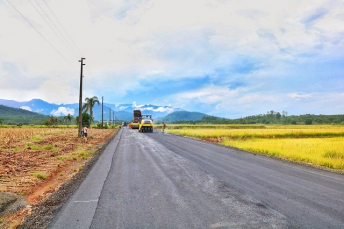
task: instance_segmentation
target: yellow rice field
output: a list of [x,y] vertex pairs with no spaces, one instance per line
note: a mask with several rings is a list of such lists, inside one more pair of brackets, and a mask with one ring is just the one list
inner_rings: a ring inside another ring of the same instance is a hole
[[253,152],[265,154],[272,156],[283,158],[288,160],[304,162],[336,169],[344,170],[344,137],[338,137],[336,138],[327,138],[287,139],[251,139],[244,141],[240,141],[226,140],[222,142],[223,145],[235,147]]
[[268,126],[261,128],[250,129],[240,128],[234,129],[222,128],[198,128],[194,129],[189,127],[185,128],[179,128],[167,129],[166,131],[170,133],[206,140],[229,146],[235,147],[249,151],[294,161],[307,163],[339,170],[344,170],[344,126],[321,125],[301,126],[290,126],[278,125]]

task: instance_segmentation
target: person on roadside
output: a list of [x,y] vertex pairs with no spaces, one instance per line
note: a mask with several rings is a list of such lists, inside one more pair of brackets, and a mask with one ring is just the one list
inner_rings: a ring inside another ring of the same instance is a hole
[[87,142],[88,130],[87,126],[86,125],[83,129],[83,133],[85,138],[85,142]]
[[164,134],[165,128],[166,126],[164,122],[162,124],[162,131]]

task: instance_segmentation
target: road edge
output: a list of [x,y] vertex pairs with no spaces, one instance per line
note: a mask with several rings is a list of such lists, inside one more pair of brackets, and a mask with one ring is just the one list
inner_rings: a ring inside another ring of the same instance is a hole
[[226,148],[231,149],[238,151],[242,152],[240,153],[245,153],[252,154],[256,156],[261,156],[266,158],[270,158],[287,163],[294,165],[299,165],[303,166],[307,168],[315,169],[330,172],[340,175],[344,175],[344,170],[342,171],[337,170],[312,164],[304,162],[298,161],[292,161],[282,158],[274,156],[264,154],[255,152],[248,151],[246,150],[231,146],[227,146],[217,143],[204,140],[191,137],[187,136],[178,135],[170,133],[167,133],[176,136],[190,139],[202,142],[207,142],[207,143],[219,146]]
[[21,224],[17,229],[46,228],[59,211],[73,194],[77,190],[81,184],[98,160],[102,154],[104,150],[108,145],[117,135],[120,132],[118,131],[112,135],[99,149],[95,154],[92,159],[87,162],[80,171],[76,174],[68,181],[63,184],[57,191],[50,195],[47,199],[35,206],[31,214],[27,217],[24,220]]

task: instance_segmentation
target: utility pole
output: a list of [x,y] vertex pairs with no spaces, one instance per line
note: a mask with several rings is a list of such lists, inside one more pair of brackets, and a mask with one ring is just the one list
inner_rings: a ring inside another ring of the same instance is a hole
[[103,126],[103,95],[102,97],[102,128]]
[[78,128],[78,137],[81,137],[82,125],[82,90],[83,74],[83,65],[86,65],[82,63],[84,62],[82,61],[86,58],[80,58],[82,59],[78,61],[81,62],[80,80],[80,84],[79,99],[79,118],[78,125],[79,123]]
[[111,108],[109,108],[109,121],[111,127]]
[[114,126],[116,123],[115,124],[114,114],[114,110],[113,113],[113,120]]

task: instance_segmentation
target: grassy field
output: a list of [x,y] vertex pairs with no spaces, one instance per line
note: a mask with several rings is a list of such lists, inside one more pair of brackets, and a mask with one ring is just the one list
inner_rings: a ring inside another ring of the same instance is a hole
[[[102,145],[118,131],[114,129],[89,129],[88,139],[77,137],[78,133],[77,128],[38,128],[33,126],[27,127],[15,127],[0,128],[0,192],[10,192],[25,196],[27,202],[34,206],[37,203],[45,199],[52,193],[59,189],[62,184],[70,179],[89,161]],[[21,221],[30,211],[30,209],[25,208],[15,213],[0,217],[0,228],[7,228],[7,224],[11,229],[13,225],[19,225]]]
[[89,129],[89,136],[87,141],[77,137],[77,129],[61,128],[0,128],[0,191],[4,191],[16,193],[23,193],[27,196],[33,192],[34,187],[42,183],[42,176],[38,176],[31,171],[35,171],[39,174],[44,174],[48,177],[52,176],[59,170],[72,164],[79,164],[76,166],[81,166],[85,161],[93,153],[96,146],[104,142],[113,135],[114,130]]
[[338,170],[344,170],[344,126],[324,125],[268,125],[264,126],[260,125],[222,125],[206,125],[203,127],[196,124],[194,129],[192,125],[169,125],[166,132],[200,139],[228,146],[236,147],[242,149],[253,152],[281,158],[293,161],[302,162]]

